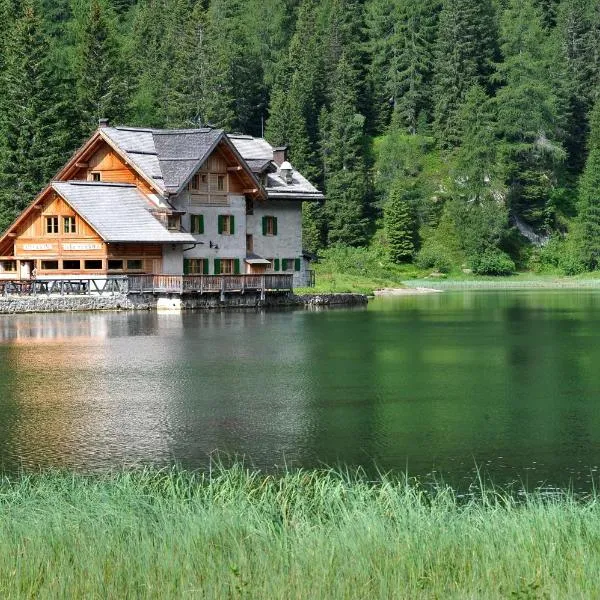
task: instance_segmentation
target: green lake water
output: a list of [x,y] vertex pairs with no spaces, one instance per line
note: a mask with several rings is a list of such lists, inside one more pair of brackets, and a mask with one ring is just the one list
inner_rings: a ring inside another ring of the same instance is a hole
[[191,468],[204,467],[213,451],[242,455],[258,467],[348,465],[436,477],[460,487],[474,481],[476,464],[498,484],[554,485],[588,489],[600,476],[600,291],[514,291],[510,292],[460,292],[374,300],[367,309],[351,310],[197,313],[172,314],[127,313],[0,316],[0,465],[6,470],[58,467],[89,471],[130,465],[178,463]]

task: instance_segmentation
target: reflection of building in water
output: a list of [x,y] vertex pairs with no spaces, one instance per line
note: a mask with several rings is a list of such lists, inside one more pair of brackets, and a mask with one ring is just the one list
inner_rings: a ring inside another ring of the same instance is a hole
[[[9,358],[11,375],[18,384],[8,391],[19,415],[10,426],[17,454],[27,466],[113,467],[142,461],[163,464],[177,460],[193,466],[205,464],[208,454],[216,450],[245,455],[263,465],[284,461],[303,462],[315,424],[311,397],[313,384],[308,354],[310,349],[302,322],[305,314],[245,312],[122,315],[118,314],[36,315],[15,318],[11,326],[2,323],[0,347]],[[0,412],[3,405],[0,382]]]
[[101,339],[107,336],[107,320],[104,315],[89,313],[81,313],[73,314],[65,313],[50,316],[43,314],[22,315],[0,320],[0,343],[37,343],[48,342],[52,343],[86,341],[94,339]]

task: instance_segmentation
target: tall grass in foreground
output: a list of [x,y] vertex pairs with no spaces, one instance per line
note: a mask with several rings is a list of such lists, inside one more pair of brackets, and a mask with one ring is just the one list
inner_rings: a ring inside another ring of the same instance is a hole
[[56,473],[3,479],[0,484],[0,598],[368,598],[597,598],[600,594],[600,505],[595,494],[580,500],[569,494],[512,496],[492,491],[464,500],[446,487],[429,493],[415,482],[386,479],[371,484],[364,478],[332,471],[298,471],[272,476],[252,472],[239,465],[207,474],[193,474],[177,470],[128,472],[92,477]]

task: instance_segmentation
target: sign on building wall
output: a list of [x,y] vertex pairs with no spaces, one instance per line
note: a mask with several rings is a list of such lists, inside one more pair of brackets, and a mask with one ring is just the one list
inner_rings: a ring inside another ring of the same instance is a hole
[[23,246],[23,250],[26,251],[40,251],[53,250],[53,245],[51,244],[24,244]]
[[96,243],[66,243],[62,245],[63,251],[83,251],[98,250],[102,250],[102,244]]

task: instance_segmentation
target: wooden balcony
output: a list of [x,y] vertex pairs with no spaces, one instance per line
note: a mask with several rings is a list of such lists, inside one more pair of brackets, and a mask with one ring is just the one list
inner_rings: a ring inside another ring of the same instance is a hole
[[196,293],[200,294],[209,293],[244,293],[248,291],[263,293],[273,291],[291,291],[293,287],[293,274],[237,275],[162,275],[154,274],[152,275],[135,275],[129,276],[129,293],[170,293],[179,294]]

